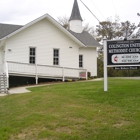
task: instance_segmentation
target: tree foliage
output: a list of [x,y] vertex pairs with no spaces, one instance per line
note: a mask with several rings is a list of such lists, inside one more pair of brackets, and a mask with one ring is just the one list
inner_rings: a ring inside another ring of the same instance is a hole
[[[105,21],[100,22],[100,24],[96,26],[96,31],[97,37],[96,39],[100,42],[102,43],[104,37],[109,40],[113,40],[124,39],[126,36],[129,39],[136,38],[140,38],[140,27],[136,26],[135,23],[131,23],[130,21],[120,22],[118,17],[116,17],[115,21],[109,19]],[[108,69],[108,76],[111,77],[133,76],[139,76],[140,74],[140,70],[115,70],[111,67],[109,68]],[[101,53],[98,58],[97,64],[98,66],[98,77],[102,77],[103,75],[103,57]]]
[[120,39],[124,39],[126,37],[131,38],[135,38],[136,36],[137,35],[133,34],[135,30],[138,27],[134,24],[136,23],[131,23],[130,21],[120,22],[119,23],[119,19],[120,18],[116,17],[115,21],[113,21],[110,19],[109,19],[106,21],[104,21],[100,22],[100,24],[96,26],[97,39],[99,42],[103,40],[104,37],[107,37],[105,38],[109,40]]
[[95,36],[95,31],[94,27],[89,25],[89,23],[86,23],[83,28],[83,30],[88,32],[89,33],[93,36]]
[[65,16],[61,17],[58,17],[58,21],[64,28],[68,29],[69,27],[69,18]]

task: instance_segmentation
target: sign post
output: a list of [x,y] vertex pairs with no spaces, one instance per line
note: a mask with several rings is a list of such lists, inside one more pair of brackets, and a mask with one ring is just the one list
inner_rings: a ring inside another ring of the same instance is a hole
[[123,67],[128,68],[130,68],[135,67],[135,68],[140,66],[140,39],[134,40],[112,40],[108,41],[104,39],[104,91],[107,91],[107,67],[116,67],[116,70],[118,66],[119,67],[122,69]]
[[104,39],[104,91],[107,91],[108,89],[108,83],[107,80],[108,82],[107,77],[107,41],[108,40]]

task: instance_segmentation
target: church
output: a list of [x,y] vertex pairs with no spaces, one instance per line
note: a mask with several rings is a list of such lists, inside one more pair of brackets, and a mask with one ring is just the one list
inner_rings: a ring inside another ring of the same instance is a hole
[[16,80],[10,80],[12,79],[16,79],[17,76],[20,82],[23,78],[26,85],[30,83],[28,79],[32,78],[35,83],[38,84],[40,78],[47,79],[59,79],[63,81],[69,78],[75,79],[76,78],[87,78],[87,73],[89,72],[91,76],[97,76],[97,47],[101,45],[87,32],[83,31],[82,22],[83,21],[80,12],[77,0],[74,0],[74,2],[70,18],[69,19],[69,29],[66,29],[60,24],[52,17],[48,13],[42,16],[23,26],[19,25],[4,24],[0,24],[0,92],[7,90]]

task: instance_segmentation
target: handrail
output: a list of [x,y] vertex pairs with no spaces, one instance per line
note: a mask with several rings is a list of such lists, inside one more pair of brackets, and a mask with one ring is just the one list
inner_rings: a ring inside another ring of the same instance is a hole
[[21,62],[23,63],[19,62],[7,61],[9,63],[16,63],[14,64],[18,63],[16,64],[22,64],[35,66],[35,65],[39,66],[43,66],[50,67],[60,68],[73,69],[81,70],[85,70],[87,69],[77,68],[67,67],[55,66],[47,65],[39,64],[35,64],[25,63]]
[[9,73],[21,74],[28,75],[34,75],[37,80],[39,76],[56,77],[61,77],[61,78],[64,82],[66,76],[68,79],[69,77],[78,78],[86,78],[87,80],[87,71],[86,69],[65,67],[55,66],[46,65],[38,64],[21,63],[19,62],[7,61],[9,69]]

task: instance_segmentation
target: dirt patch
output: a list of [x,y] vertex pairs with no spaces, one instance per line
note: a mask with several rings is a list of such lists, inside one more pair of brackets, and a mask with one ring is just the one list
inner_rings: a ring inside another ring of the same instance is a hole
[[122,121],[119,123],[113,124],[113,127],[120,128],[120,127],[130,125],[130,122],[128,121]]

